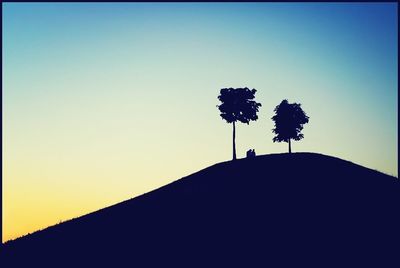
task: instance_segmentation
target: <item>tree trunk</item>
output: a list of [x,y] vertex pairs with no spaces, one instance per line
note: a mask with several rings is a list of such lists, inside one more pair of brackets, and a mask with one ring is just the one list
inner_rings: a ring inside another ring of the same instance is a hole
[[289,153],[291,153],[291,140],[289,137],[288,143],[289,149]]
[[235,122],[233,122],[233,160],[236,160],[236,152],[235,137]]

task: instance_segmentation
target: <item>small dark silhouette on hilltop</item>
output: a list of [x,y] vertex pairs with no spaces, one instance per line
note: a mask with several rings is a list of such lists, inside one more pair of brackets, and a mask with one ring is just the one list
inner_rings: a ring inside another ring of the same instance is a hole
[[257,113],[261,104],[253,100],[255,97],[256,89],[251,90],[246,87],[244,88],[224,88],[220,90],[220,94],[217,98],[221,101],[221,105],[217,105],[221,113],[220,116],[229,123],[233,123],[233,160],[236,160],[235,130],[235,125],[236,121],[249,124],[250,121],[254,121],[258,119]]
[[249,158],[257,157],[256,156],[256,154],[254,149],[249,149],[246,153],[246,157]]
[[303,125],[309,122],[309,118],[301,108],[301,104],[295,103],[290,104],[285,98],[274,110],[275,114],[271,119],[275,122],[275,127],[272,131],[277,135],[273,138],[273,142],[287,142],[289,147],[289,153],[291,153],[291,139],[296,140],[296,141],[301,140],[304,136],[301,132]]
[[400,267],[400,184],[398,179],[370,169],[333,157],[310,153],[292,153],[267,155],[216,164],[151,192],[135,198],[4,244],[0,254],[0,267],[185,267],[345,267]]

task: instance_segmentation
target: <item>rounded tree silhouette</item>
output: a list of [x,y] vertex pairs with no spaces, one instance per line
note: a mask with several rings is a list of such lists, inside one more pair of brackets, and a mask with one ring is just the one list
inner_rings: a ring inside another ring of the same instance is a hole
[[274,110],[275,114],[271,119],[275,122],[275,127],[272,131],[277,135],[273,138],[273,142],[288,142],[289,149],[289,153],[291,153],[291,139],[295,140],[299,140],[305,137],[301,132],[303,125],[309,122],[309,118],[301,108],[301,104],[295,103],[290,104],[285,98]]
[[235,137],[236,133],[235,126],[236,121],[249,124],[250,121],[254,121],[258,119],[257,113],[261,104],[253,100],[255,97],[256,89],[251,90],[246,87],[244,88],[224,88],[220,90],[220,94],[217,98],[221,101],[221,105],[217,105],[221,113],[220,116],[229,123],[233,123],[233,160],[236,160],[236,152]]

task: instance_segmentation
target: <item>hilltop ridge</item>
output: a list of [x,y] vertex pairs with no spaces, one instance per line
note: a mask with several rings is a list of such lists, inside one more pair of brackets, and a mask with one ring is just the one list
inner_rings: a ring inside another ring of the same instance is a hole
[[139,266],[152,267],[167,266],[190,267],[194,266],[213,267],[224,267],[249,265],[283,267],[303,266],[310,267],[359,267],[363,265],[386,267],[398,267],[400,263],[398,256],[400,249],[400,184],[397,178],[334,157],[312,153],[262,155],[254,158],[218,163],[148,193],[103,209],[6,243],[2,248],[1,261],[21,266],[26,265],[45,267],[87,265],[124,267]]

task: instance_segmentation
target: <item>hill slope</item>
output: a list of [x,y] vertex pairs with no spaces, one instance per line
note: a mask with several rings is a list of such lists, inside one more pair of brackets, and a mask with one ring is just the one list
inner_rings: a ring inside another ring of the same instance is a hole
[[27,265],[33,267],[92,267],[96,266],[127,267],[253,267],[351,267],[373,266],[378,267],[400,267],[400,183],[398,179],[333,157],[309,153],[296,153],[291,155],[279,154],[260,156],[256,158],[220,163],[195,173],[149,193],[10,242],[3,246],[0,260],[16,267]]

